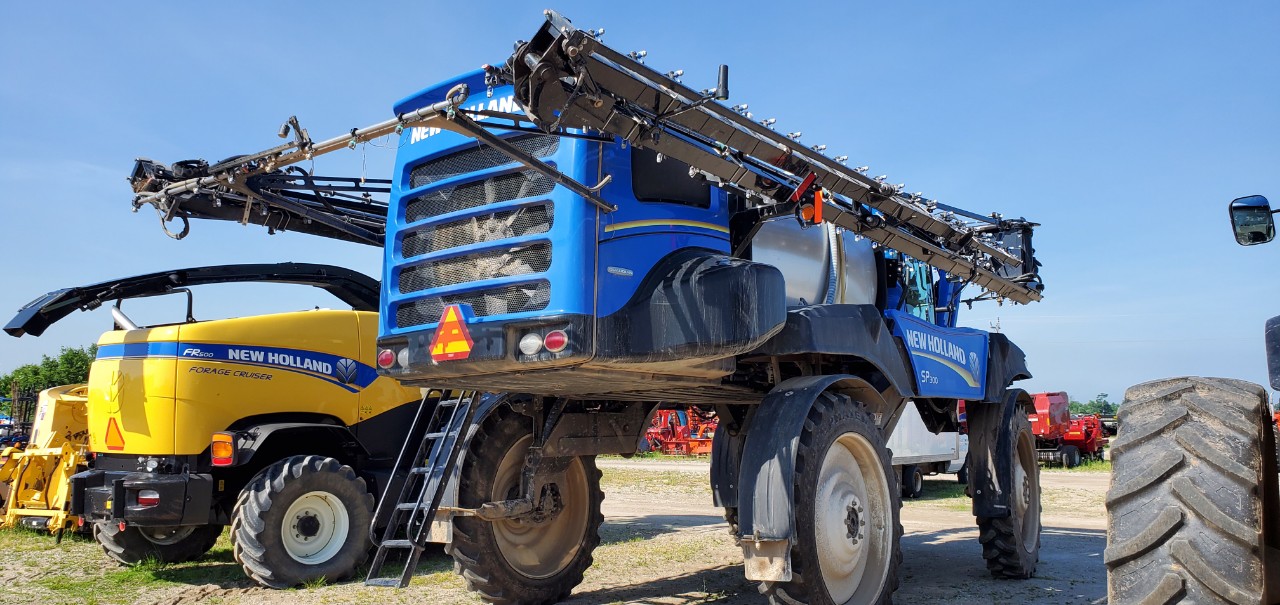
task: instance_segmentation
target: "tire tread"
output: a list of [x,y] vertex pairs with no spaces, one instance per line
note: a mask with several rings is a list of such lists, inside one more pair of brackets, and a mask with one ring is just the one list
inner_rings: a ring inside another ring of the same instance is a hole
[[1118,437],[1112,442],[1113,475],[1107,497],[1109,544],[1105,552],[1110,604],[1121,605],[1185,602],[1257,605],[1261,602],[1265,570],[1260,489],[1276,479],[1262,476],[1265,394],[1261,387],[1237,380],[1191,377],[1143,383],[1127,389]]

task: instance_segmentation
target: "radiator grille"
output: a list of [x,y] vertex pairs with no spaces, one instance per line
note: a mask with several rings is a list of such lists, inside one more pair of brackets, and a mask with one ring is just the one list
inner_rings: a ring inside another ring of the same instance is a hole
[[[413,169],[410,175],[410,187],[415,188],[457,176],[504,165],[515,161],[498,150],[491,147],[486,146],[456,153],[427,162]],[[508,142],[525,152],[539,158],[551,155],[558,151],[559,137],[547,135],[527,135],[509,139]]]
[[545,175],[530,170],[521,172],[505,174],[434,191],[418,197],[409,202],[406,208],[406,222],[415,222],[448,213],[515,199],[549,194],[555,188],[555,182]]
[[547,281],[498,288],[476,292],[453,294],[430,298],[400,305],[396,313],[397,326],[402,328],[438,322],[446,305],[459,304],[467,304],[471,306],[475,316],[479,317],[540,310],[545,309],[549,303],[550,285]]
[[471,217],[450,223],[428,226],[405,236],[402,243],[402,256],[409,258],[435,251],[471,244],[545,233],[550,231],[554,219],[552,203],[509,210]]
[[400,273],[399,288],[401,293],[408,293],[485,279],[522,275],[545,272],[551,264],[551,245],[543,242],[504,250],[492,250],[431,262],[405,269]]

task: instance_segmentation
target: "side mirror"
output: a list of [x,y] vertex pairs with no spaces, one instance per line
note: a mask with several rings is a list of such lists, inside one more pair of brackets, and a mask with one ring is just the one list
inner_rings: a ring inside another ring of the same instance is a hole
[[1270,242],[1275,236],[1275,227],[1269,202],[1264,196],[1258,195],[1236,198],[1229,204],[1229,212],[1237,243],[1247,246]]

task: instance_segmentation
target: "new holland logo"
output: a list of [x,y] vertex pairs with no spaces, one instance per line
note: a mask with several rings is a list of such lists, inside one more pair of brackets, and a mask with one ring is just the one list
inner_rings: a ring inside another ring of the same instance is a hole
[[975,352],[969,352],[968,357],[968,365],[971,374],[975,379],[979,377],[979,355]]
[[355,382],[358,372],[358,368],[357,364],[354,360],[346,358],[342,358],[337,361],[335,368],[335,376],[342,382],[348,384]]

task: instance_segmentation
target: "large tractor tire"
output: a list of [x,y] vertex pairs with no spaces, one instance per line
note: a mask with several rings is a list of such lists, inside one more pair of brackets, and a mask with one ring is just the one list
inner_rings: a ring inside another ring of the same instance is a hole
[[791,551],[792,581],[762,584],[762,590],[774,605],[835,605],[879,605],[889,603],[899,583],[898,570],[902,557],[899,543],[902,534],[899,491],[887,446],[868,409],[842,395],[824,393],[815,401],[804,424],[796,454],[794,497],[797,536]]
[[1032,577],[1039,560],[1041,525],[1041,501],[1040,472],[1035,439],[1027,414],[1016,412],[1007,415],[1009,426],[1001,434],[1012,442],[1006,447],[997,447],[996,451],[1008,451],[1010,458],[1008,463],[1012,473],[1010,500],[1010,514],[1005,517],[978,517],[979,538],[988,569],[995,578],[1023,579]]
[[[488,602],[498,605],[542,605],[562,601],[582,582],[584,572],[593,563],[593,552],[600,542],[599,529],[602,523],[600,475],[593,456],[578,456],[569,463],[564,485],[555,485],[556,501],[562,504],[560,510],[539,521],[523,518],[489,522],[473,517],[456,517],[452,542],[445,547],[469,588]],[[530,419],[504,406],[488,417],[475,436],[462,466],[459,485],[459,502],[462,507],[476,508],[486,503],[520,498],[521,475],[532,437]]]
[[1150,603],[1245,604],[1252,605],[1280,603],[1280,496],[1277,492],[1274,430],[1266,418],[1266,391],[1252,383],[1227,379],[1188,377],[1149,382],[1129,388],[1119,412],[1120,432],[1111,445],[1113,473],[1107,499],[1109,543],[1104,555],[1108,573],[1108,592],[1111,605]]
[[161,563],[178,563],[198,559],[212,548],[223,531],[223,525],[159,527],[145,527],[127,526],[122,530],[116,522],[102,522],[93,524],[93,534],[108,557],[124,565],[135,565],[147,559],[153,559]]
[[251,480],[241,493],[233,512],[233,554],[248,576],[264,586],[272,588],[287,588],[319,580],[334,582],[349,578],[367,557],[370,545],[369,532],[374,498],[352,468],[328,457],[309,455],[290,457],[268,466]]

